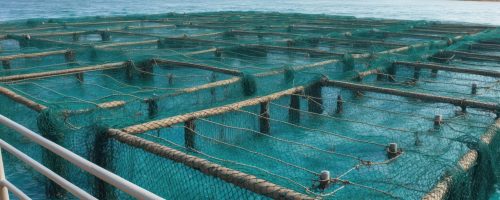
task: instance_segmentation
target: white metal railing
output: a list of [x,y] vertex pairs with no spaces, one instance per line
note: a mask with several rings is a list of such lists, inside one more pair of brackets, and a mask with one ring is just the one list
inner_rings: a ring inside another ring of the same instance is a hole
[[[19,124],[0,114],[0,123],[16,131],[22,135],[75,165],[85,171],[95,176],[109,184],[138,199],[164,199],[128,181],[117,175],[112,173],[101,167],[85,159],[57,144],[47,139]],[[25,154],[15,148],[3,140],[0,140],[0,148],[5,150],[53,181],[72,194],[81,199],[97,199],[85,191],[66,180]],[[8,192],[11,192],[20,199],[30,199],[25,194],[6,179],[4,172],[4,167],[0,150],[0,200],[9,200]]]

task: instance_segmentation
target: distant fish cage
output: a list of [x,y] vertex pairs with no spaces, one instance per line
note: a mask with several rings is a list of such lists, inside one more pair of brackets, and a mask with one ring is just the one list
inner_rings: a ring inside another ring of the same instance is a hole
[[[500,34],[499,28],[485,25],[361,18],[338,16],[251,12],[216,12],[184,14],[172,13],[157,15],[63,19],[37,19],[0,24],[0,113],[38,132],[47,138],[138,185],[166,199],[269,199],[487,199],[494,189],[499,170],[500,84]],[[132,197],[89,175],[49,152],[0,127],[4,139],[62,176],[101,199],[128,199]],[[54,183],[31,171],[32,176],[16,175],[8,180],[31,181],[35,186],[17,184],[41,199],[62,199],[75,198]],[[19,162],[6,158],[9,164],[23,168]]]

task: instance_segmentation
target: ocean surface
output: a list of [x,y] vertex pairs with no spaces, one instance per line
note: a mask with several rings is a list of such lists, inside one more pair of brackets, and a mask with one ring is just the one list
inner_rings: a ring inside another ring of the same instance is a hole
[[55,18],[60,17],[99,16],[135,14],[153,14],[171,12],[195,12],[236,10],[241,11],[269,11],[292,12],[356,16],[357,17],[371,17],[416,20],[433,20],[478,23],[500,25],[500,2],[448,0],[358,0],[354,1],[342,0],[209,0],[149,0],[145,1],[123,0],[0,0],[0,21],[34,18]]
[[[174,0],[150,0],[144,1],[122,0],[0,0],[0,21],[20,20],[34,18],[51,18],[93,16],[105,16],[135,14],[154,14],[172,12],[182,13],[187,12],[228,11],[266,11],[307,13],[316,14],[324,14],[397,19],[416,20],[426,20],[477,23],[495,25],[500,25],[500,2],[445,0],[359,0],[355,1],[339,0],[240,0]],[[498,190],[491,199],[500,199],[500,190]]]

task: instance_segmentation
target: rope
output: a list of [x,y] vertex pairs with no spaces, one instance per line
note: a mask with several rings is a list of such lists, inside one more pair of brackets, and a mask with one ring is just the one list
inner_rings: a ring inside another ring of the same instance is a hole
[[136,148],[142,149],[148,152],[161,157],[166,158],[174,162],[179,163],[205,174],[221,179],[227,182],[254,192],[268,197],[279,196],[285,199],[310,199],[306,196],[298,193],[294,191],[269,182],[267,181],[245,173],[227,168],[204,159],[199,158],[159,144],[113,129],[109,129],[108,132],[113,138],[121,142]]
[[343,118],[340,118],[327,115],[321,114],[316,113],[298,109],[292,108],[288,106],[285,106],[278,104],[270,102],[270,104],[275,105],[282,108],[289,109],[312,115],[319,116],[331,119],[339,120],[340,121],[344,121],[348,122],[361,124],[374,127],[390,130],[402,132],[413,133],[414,131],[406,129],[396,128],[389,127],[376,124],[369,123],[360,121]]
[[219,161],[233,164],[257,170],[278,178],[285,180],[298,186],[304,189],[306,191],[307,187],[287,177],[286,177],[273,173],[272,172],[256,166],[243,163],[225,159],[222,159],[208,154],[196,149],[184,147],[164,138],[163,138],[146,133],[143,135],[147,136],[166,142],[169,144],[187,151],[192,151],[199,154],[212,159],[215,160]]
[[[395,77],[401,77],[409,79],[412,81],[419,82],[430,83],[434,83],[450,85],[455,85],[459,86],[466,87],[470,88],[472,86],[468,84],[463,84],[446,82],[430,80],[428,80],[420,78],[417,80],[413,77],[404,76],[398,75],[391,75],[383,73],[375,73],[378,74],[385,75]],[[479,89],[483,88],[498,91],[500,91],[500,90],[494,89],[493,89],[490,87],[476,87]],[[490,83],[496,83],[499,81],[494,81],[492,82],[487,82]],[[455,93],[462,94],[467,94],[465,93],[453,92]],[[409,84],[404,84],[407,85]],[[485,82],[484,80],[483,82]],[[443,92],[445,92],[444,90]],[[450,91],[449,93],[451,93]]]
[[[415,118],[420,118],[426,120],[432,120],[433,122],[434,118],[430,117],[416,113],[403,112],[391,111],[387,109],[383,109],[369,106],[366,106],[356,102],[342,99],[344,100],[339,102],[349,103],[359,107],[372,109],[377,111],[400,115]],[[334,101],[339,101],[334,97],[315,97],[302,94],[289,94],[291,95],[304,97],[310,99],[330,99]],[[407,103],[411,105],[415,105],[420,107],[424,107],[422,104],[422,106],[415,104],[410,103],[410,102],[394,100],[395,101],[403,103]],[[367,96],[366,95],[363,97],[367,97],[372,98],[378,100],[385,100],[389,101],[392,99],[386,99],[378,98]],[[484,124],[484,125],[488,125],[490,124],[486,123],[476,121],[475,123]],[[478,115],[477,113],[472,113],[468,112],[467,114]],[[491,117],[491,115],[480,115],[481,116]],[[311,114],[315,114],[317,113],[313,113]],[[429,106],[424,106],[427,107]],[[294,108],[289,108],[292,109]]]
[[260,118],[261,117],[265,119],[282,123],[306,130],[320,132],[326,134],[332,135],[337,137],[355,142],[362,143],[371,144],[384,147],[387,145],[383,144],[382,144],[370,141],[352,138],[328,131],[326,131],[318,129],[310,128],[298,125],[284,121],[279,120],[265,117],[255,114],[251,112],[246,111],[239,109],[235,109],[236,111],[245,113],[253,115]]
[[357,157],[352,155],[347,154],[339,153],[332,151],[321,149],[317,147],[310,145],[285,139],[274,136],[256,131],[251,129],[227,125],[215,122],[202,118],[196,118],[199,120],[218,125],[224,127],[233,129],[242,130],[247,132],[251,132],[262,136],[268,137],[275,140],[300,146],[310,148],[310,149],[329,154],[346,157],[348,158],[352,158],[356,160],[361,160]]
[[231,147],[239,149],[250,153],[253,154],[264,157],[269,159],[283,164],[287,166],[291,167],[304,171],[313,175],[318,175],[320,174],[316,172],[300,166],[290,163],[274,157],[255,151],[236,145],[221,141],[211,137],[206,136],[188,127],[184,127],[187,129],[191,131],[202,138]]

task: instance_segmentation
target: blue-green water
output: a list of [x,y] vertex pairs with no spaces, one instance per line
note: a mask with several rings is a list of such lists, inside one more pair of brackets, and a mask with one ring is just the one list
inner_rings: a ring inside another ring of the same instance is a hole
[[[418,20],[430,20],[464,22],[500,25],[500,2],[485,2],[438,0],[423,0],[419,1],[403,0],[398,1],[382,0],[363,0],[353,1],[323,0],[305,1],[291,0],[287,1],[283,0],[272,1],[266,0],[241,0],[237,1],[219,0],[206,1],[198,0],[175,1],[165,0],[136,1],[124,0],[86,0],[80,1],[58,0],[43,1],[27,0],[0,0],[0,21],[18,20],[32,18],[50,18],[67,17],[123,15],[130,14],[151,14],[171,12],[202,12],[207,11],[248,10],[287,12],[316,13],[338,15],[348,15],[352,16]],[[500,199],[500,191],[499,191],[490,199]]]
[[65,0],[0,0],[0,21],[44,17],[48,18],[88,16],[103,15],[150,14],[173,12],[193,12],[237,10],[242,11],[262,11],[295,12],[319,14],[347,15],[359,17],[369,17],[420,20],[433,20],[481,23],[500,25],[500,2],[484,2],[449,0],[400,0],[396,1],[390,0],[359,0],[355,1],[333,0],[220,0],[186,0],[182,1],[170,0],[154,0],[142,1],[120,0],[83,0],[79,1]]

